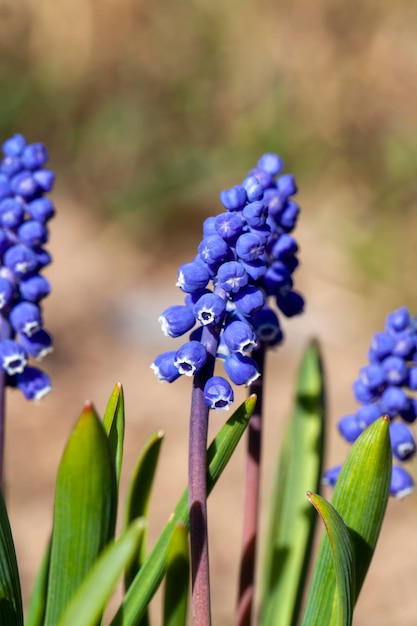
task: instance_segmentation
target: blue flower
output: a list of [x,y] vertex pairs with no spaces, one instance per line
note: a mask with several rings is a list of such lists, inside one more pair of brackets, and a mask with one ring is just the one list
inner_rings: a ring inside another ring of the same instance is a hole
[[22,135],[17,134],[4,142],[2,147],[3,157],[0,162],[0,365],[7,375],[6,384],[20,388],[27,399],[38,399],[51,390],[50,378],[38,369],[28,365],[28,360],[33,357],[39,360],[52,350],[52,337],[43,327],[43,319],[40,301],[50,293],[50,283],[41,274],[41,269],[51,262],[51,257],[44,247],[49,238],[47,223],[55,214],[55,208],[51,200],[43,195],[52,189],[55,177],[54,173],[45,167],[49,157],[45,146],[41,143],[28,144]]
[[[298,244],[291,234],[299,213],[299,206],[290,198],[297,192],[293,175],[282,174],[283,162],[277,154],[269,153],[262,156],[240,185],[236,185],[221,192],[220,197],[223,208],[218,215],[209,217],[204,221],[202,238],[195,259],[179,267],[177,285],[185,293],[184,304],[170,307],[160,316],[163,332],[175,338],[192,329],[196,321],[199,326],[190,334],[191,342],[184,344],[175,355],[155,358],[152,368],[160,380],[174,381],[180,374],[199,375],[201,365],[197,356],[187,354],[191,345],[195,351],[199,342],[211,357],[203,371],[210,381],[204,401],[212,408],[229,407],[231,395],[229,387],[224,389],[225,379],[213,376],[216,357],[224,359],[225,372],[235,385],[250,385],[260,374],[254,356],[258,350],[282,343],[283,336],[275,306],[288,317],[302,313],[305,301],[293,288],[293,274],[298,265]],[[199,378],[197,385],[202,389],[203,381]]]
[[214,376],[207,381],[204,388],[204,398],[207,405],[211,408],[217,411],[224,410],[229,410],[230,406],[234,400],[234,395],[233,390],[229,382],[221,376]]
[[[404,306],[389,314],[386,319],[385,330],[377,333],[373,336],[368,354],[369,363],[359,371],[359,378],[353,383],[353,391],[356,399],[361,405],[355,414],[343,417],[339,422],[339,430],[344,438],[351,443],[360,435],[362,431],[382,415],[386,414],[391,418],[390,433],[393,455],[400,461],[407,461],[416,454],[416,444],[412,432],[406,423],[413,423],[417,417],[417,402],[413,395],[417,388],[417,319],[411,317],[408,309]],[[401,499],[413,489],[413,480],[406,470],[398,466],[394,466],[391,483],[391,494]]]

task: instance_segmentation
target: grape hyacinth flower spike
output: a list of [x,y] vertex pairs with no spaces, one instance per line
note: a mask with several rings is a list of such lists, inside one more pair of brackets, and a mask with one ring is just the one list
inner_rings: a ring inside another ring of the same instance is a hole
[[[403,464],[415,456],[416,444],[413,433],[409,425],[415,422],[417,415],[417,400],[415,396],[417,389],[417,318],[411,317],[408,309],[404,306],[389,314],[386,319],[385,330],[374,335],[368,354],[369,363],[360,370],[358,379],[353,384],[354,395],[360,406],[356,413],[342,417],[338,425],[340,433],[351,444],[374,421],[384,414],[390,416],[390,437],[394,459]],[[414,487],[413,477],[401,465],[393,464],[390,494],[400,499],[411,493]],[[340,466],[327,471],[324,476],[324,483],[334,486],[340,470]]]
[[[184,374],[193,378],[190,424],[189,459],[189,500],[194,622],[197,626],[210,624],[210,602],[208,568],[206,491],[206,465],[207,431],[209,410],[228,410],[234,400],[233,385],[244,385],[257,392],[257,405],[249,426],[250,448],[255,440],[255,466],[248,471],[255,472],[255,493],[247,497],[251,520],[245,534],[252,537],[244,540],[244,551],[249,543],[254,546],[259,494],[260,428],[262,408],[262,379],[265,349],[282,343],[283,335],[276,309],[288,318],[303,312],[303,297],[293,289],[293,274],[298,265],[298,246],[291,233],[296,224],[299,208],[292,198],[297,190],[293,175],[281,173],[284,164],[276,154],[264,154],[242,183],[221,192],[222,213],[204,220],[202,239],[192,260],[178,267],[177,285],[184,294],[184,302],[165,309],[159,319],[163,333],[176,339],[192,331],[185,343],[178,348],[159,355],[151,366],[160,381],[172,382]],[[224,374],[215,373],[216,362],[224,364]],[[253,571],[249,578],[253,584]],[[254,569],[254,562],[248,566]]]
[[43,327],[41,301],[50,293],[50,284],[42,274],[42,269],[51,262],[51,257],[44,247],[49,237],[47,223],[55,215],[54,205],[46,195],[52,189],[55,177],[53,172],[45,167],[49,157],[45,146],[40,143],[28,144],[22,135],[16,134],[2,144],[3,157],[0,162],[0,381],[0,486],[2,484],[5,416],[5,386],[18,387],[28,400],[39,399],[51,390],[51,382],[46,373],[29,364],[30,358],[40,360],[52,350],[52,337]]

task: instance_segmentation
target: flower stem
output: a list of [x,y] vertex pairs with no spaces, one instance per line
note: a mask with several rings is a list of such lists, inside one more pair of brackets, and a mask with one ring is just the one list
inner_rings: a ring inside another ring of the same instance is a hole
[[193,618],[195,626],[211,626],[210,589],[208,540],[207,507],[206,461],[209,408],[204,400],[204,387],[206,382],[213,375],[220,328],[209,326],[203,328],[201,342],[206,348],[208,356],[206,364],[194,377],[191,408],[189,439],[189,495],[190,537],[192,580],[192,594]]
[[260,492],[262,427],[263,393],[264,367],[265,363],[265,347],[262,343],[260,348],[251,355],[256,361],[261,375],[250,387],[250,394],[255,393],[257,397],[255,409],[248,426],[248,443],[246,461],[245,492],[243,526],[243,532],[238,599],[236,617],[236,626],[250,626],[253,608],[255,587],[255,574]]

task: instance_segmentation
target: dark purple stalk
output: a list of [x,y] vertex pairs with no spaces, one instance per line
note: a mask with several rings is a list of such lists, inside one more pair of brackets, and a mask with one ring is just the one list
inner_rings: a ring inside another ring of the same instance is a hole
[[195,626],[211,626],[210,590],[207,513],[206,460],[209,406],[204,402],[204,387],[208,379],[213,376],[219,333],[219,327],[206,326],[203,330],[201,341],[207,350],[208,356],[206,364],[194,378],[192,396],[189,438],[189,492],[190,538],[191,556],[193,621]]
[[255,409],[248,426],[248,442],[246,462],[245,488],[243,526],[243,532],[238,599],[236,617],[236,626],[250,626],[252,617],[255,588],[255,575],[260,493],[262,428],[263,389],[265,358],[265,347],[263,343],[260,348],[251,355],[256,361],[261,375],[250,387],[250,394],[256,393],[257,398]]

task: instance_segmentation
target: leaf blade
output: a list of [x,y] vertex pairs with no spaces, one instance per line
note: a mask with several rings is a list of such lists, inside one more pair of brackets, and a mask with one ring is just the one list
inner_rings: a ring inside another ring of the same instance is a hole
[[167,559],[167,569],[165,581],[164,598],[164,612],[163,622],[164,626],[186,626],[189,585],[189,578],[190,566],[188,540],[188,530],[184,525],[178,524],[175,528],[171,538]]
[[103,427],[109,439],[110,445],[114,458],[116,470],[117,484],[119,486],[122,466],[125,425],[124,394],[121,383],[117,383],[114,388],[106,408],[103,419]]
[[13,539],[5,502],[0,489],[0,623],[5,626],[23,626],[23,612],[20,582],[17,562]]

